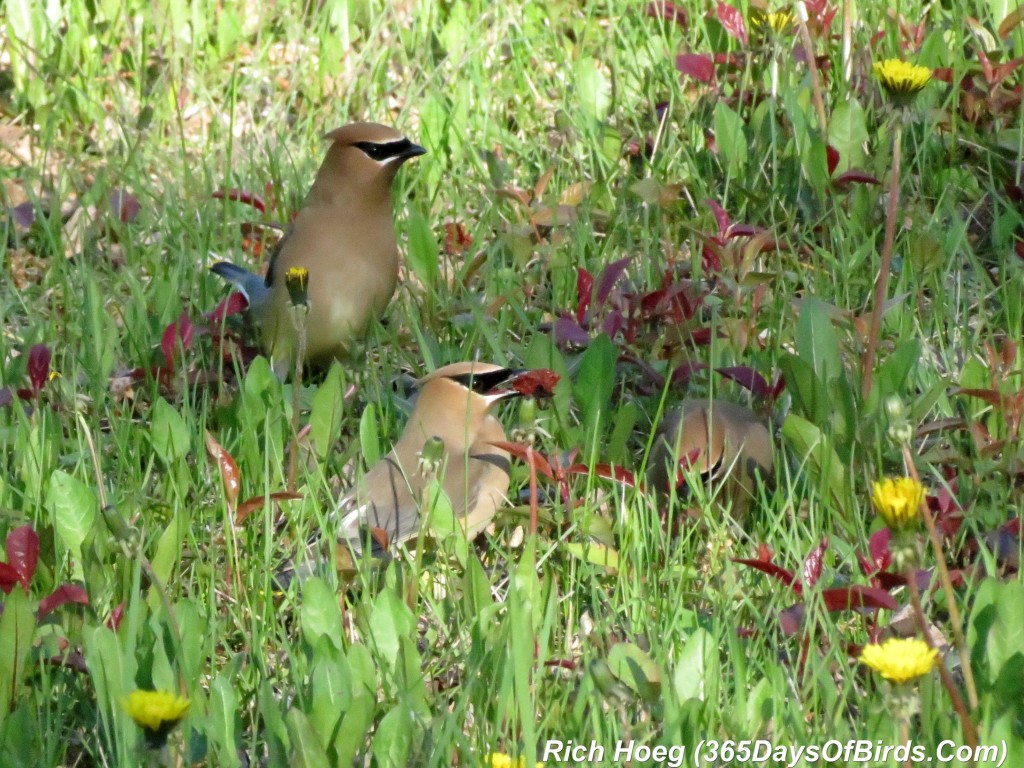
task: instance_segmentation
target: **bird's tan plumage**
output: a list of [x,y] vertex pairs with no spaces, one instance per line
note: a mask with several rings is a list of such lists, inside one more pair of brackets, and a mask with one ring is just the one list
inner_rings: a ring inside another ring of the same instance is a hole
[[678,487],[679,469],[689,461],[689,466],[707,480],[718,481],[728,479],[734,511],[741,514],[755,490],[754,480],[759,475],[766,479],[770,476],[773,465],[773,451],[771,435],[761,419],[748,408],[725,400],[686,400],[664,415],[648,462],[647,480],[650,486],[665,494]]
[[263,345],[278,370],[294,360],[297,338],[284,277],[290,268],[305,268],[309,274],[306,361],[317,362],[343,357],[351,351],[352,342],[363,336],[370,321],[383,313],[396,288],[399,262],[393,219],[391,185],[401,164],[425,151],[388,126],[363,122],[350,124],[325,134],[331,145],[298,214],[273,253],[265,281],[269,296],[250,299],[250,307],[262,332]]
[[501,424],[489,411],[496,402],[514,393],[487,395],[473,391],[450,377],[503,371],[499,366],[460,363],[442,368],[421,380],[414,410],[404,431],[387,456],[370,469],[342,506],[352,508],[342,520],[342,537],[347,538],[358,552],[361,544],[359,531],[371,527],[383,530],[392,546],[416,537],[421,524],[420,501],[431,474],[420,469],[420,454],[428,440],[439,437],[443,444],[443,464],[437,475],[451,501],[455,516],[462,520],[468,536],[473,537],[487,525],[505,499],[509,482],[509,454],[489,443],[504,440],[505,434]]

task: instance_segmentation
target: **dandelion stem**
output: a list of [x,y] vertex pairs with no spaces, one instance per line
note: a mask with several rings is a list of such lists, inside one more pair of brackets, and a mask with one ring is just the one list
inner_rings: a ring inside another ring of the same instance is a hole
[[[947,607],[959,655],[971,712],[977,711],[978,703],[977,693],[965,637],[963,632],[961,616],[956,601],[951,578],[946,564],[941,542],[934,521],[926,500],[921,503],[921,514],[926,526],[946,600]],[[909,445],[903,444],[903,454],[908,474],[916,481],[920,481],[910,450]]]
[[[953,679],[940,657],[937,666],[942,684],[946,689],[960,721],[965,740],[971,748],[973,753],[978,744],[978,735],[969,713]],[[928,624],[922,609],[920,593],[918,589],[913,567],[905,575],[913,609],[914,616],[923,640],[930,648],[934,648],[929,631]],[[964,667],[965,678],[969,677],[969,667]]]
[[872,389],[874,365],[883,309],[887,293],[887,284],[891,266],[895,232],[895,227],[899,198],[902,145],[902,124],[897,121],[893,143],[892,168],[881,263],[874,296],[869,334],[863,359],[862,378],[862,399],[867,400]]

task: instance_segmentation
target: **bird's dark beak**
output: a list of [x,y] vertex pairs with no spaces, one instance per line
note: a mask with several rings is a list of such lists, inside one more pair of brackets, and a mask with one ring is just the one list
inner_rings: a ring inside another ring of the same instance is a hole
[[427,154],[427,151],[421,146],[412,142],[409,142],[407,147],[397,156],[404,161],[419,156]]

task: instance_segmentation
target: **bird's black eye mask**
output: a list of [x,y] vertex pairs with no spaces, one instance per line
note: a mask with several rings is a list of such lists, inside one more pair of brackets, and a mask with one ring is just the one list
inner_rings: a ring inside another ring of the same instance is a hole
[[382,143],[367,141],[358,141],[353,144],[370,158],[378,162],[383,162],[393,158],[414,156],[419,154],[423,154],[423,150],[408,139],[404,139]]
[[498,387],[520,372],[512,369],[503,368],[488,372],[467,373],[446,377],[477,393],[483,395],[490,394]]

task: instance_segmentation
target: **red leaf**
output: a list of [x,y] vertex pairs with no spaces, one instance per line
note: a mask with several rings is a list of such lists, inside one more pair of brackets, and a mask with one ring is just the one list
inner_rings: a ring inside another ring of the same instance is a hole
[[731,222],[729,215],[723,207],[715,200],[709,199],[706,203],[712,211],[718,227],[718,236],[724,238],[728,232]]
[[243,294],[237,292],[233,292],[224,300],[219,303],[214,310],[206,315],[206,319],[212,324],[220,325],[226,317],[240,313],[247,308],[248,302]]
[[873,533],[869,540],[869,552],[871,560],[876,569],[883,571],[887,570],[892,560],[892,556],[889,549],[889,545],[891,538],[891,531],[887,528],[883,528]]
[[824,537],[821,542],[806,558],[803,567],[803,582],[806,587],[813,587],[820,577],[823,565],[823,561],[824,555],[828,547],[828,538]]
[[830,143],[826,147],[828,175],[832,176],[840,160],[840,153]]
[[712,58],[703,54],[687,54],[678,54],[675,63],[677,70],[684,75],[691,77],[700,82],[711,85],[715,79],[715,70]]
[[193,326],[187,314],[184,310],[178,320],[170,324],[164,331],[161,342],[161,348],[165,358],[167,369],[173,371],[176,354],[178,347],[178,340],[180,339],[182,349],[186,351],[190,348],[193,334]]
[[586,268],[579,267],[577,270],[577,299],[576,320],[579,326],[585,326],[587,314],[592,298],[594,281],[592,276]]
[[932,76],[937,80],[939,80],[948,84],[952,84],[953,80],[953,72],[952,68],[944,67],[933,69]]
[[606,464],[598,464],[591,467],[585,464],[579,463],[574,463],[564,469],[564,474],[569,475],[589,475],[592,471],[595,476],[611,480],[630,487],[635,487],[635,477],[633,473],[623,467]]
[[528,452],[528,446],[520,443],[516,443],[505,441],[493,441],[489,444],[506,451],[525,463],[529,462],[528,456],[532,454],[533,464],[536,471],[551,481],[555,481],[555,476],[550,464],[546,458],[540,453],[536,451]]
[[7,563],[17,571],[21,583],[27,593],[37,566],[40,544],[38,536],[32,527],[28,525],[24,525],[12,530],[8,535],[6,542],[6,551]]
[[805,607],[803,603],[798,603],[781,611],[778,616],[780,627],[783,633],[788,636],[792,636],[798,632],[802,625],[805,612]]
[[673,22],[686,29],[688,22],[687,17],[684,11],[673,3],[664,0],[648,3],[645,10],[645,14],[649,17],[654,18],[659,18]]
[[718,0],[717,5],[717,17],[729,34],[741,42],[744,46],[748,46],[748,35],[743,17],[740,11],[734,7]]
[[755,559],[740,559],[734,558],[732,561],[758,570],[790,587],[799,595],[802,591],[802,585],[792,572],[773,563]]
[[123,223],[130,223],[137,217],[141,210],[141,206],[137,198],[127,190],[122,188],[119,188],[112,191],[109,197],[109,203],[111,212]]
[[116,632],[118,630],[124,614],[125,603],[123,601],[113,609],[105,624],[109,628]]
[[36,209],[32,202],[28,201],[16,206],[8,211],[16,226],[26,230],[32,226],[36,219]]
[[7,563],[0,562],[0,588],[4,593],[9,594],[15,585],[21,580],[19,572],[12,566]]
[[38,393],[42,388],[48,379],[49,375],[51,360],[51,352],[47,346],[43,344],[36,344],[30,349],[27,367],[30,380],[34,391]]
[[453,222],[449,222],[444,224],[445,232],[445,239],[444,252],[450,256],[460,254],[473,244],[473,238],[469,236],[464,227],[461,223]]
[[554,388],[560,379],[559,375],[550,369],[536,369],[527,371],[511,380],[506,386],[526,397],[551,397],[554,393]]
[[235,524],[240,524],[255,510],[261,508],[266,500],[273,501],[298,500],[303,498],[303,494],[284,491],[270,493],[266,498],[262,495],[250,498],[244,501],[239,504],[235,514]]
[[218,199],[223,199],[240,202],[255,208],[262,213],[266,213],[266,205],[263,199],[256,194],[236,188],[231,188],[227,190],[219,190],[213,193],[213,198]]
[[746,366],[714,368],[719,374],[737,383],[761,399],[770,396],[770,389],[767,382],[756,370]]
[[991,389],[965,388],[957,388],[952,391],[952,395],[966,395],[978,398],[990,405],[997,408],[1003,408],[1003,400],[1002,396],[997,390]]
[[37,620],[40,620],[57,608],[68,603],[77,603],[83,605],[89,605],[88,595],[83,587],[73,584],[63,584],[48,596],[40,601],[37,613]]
[[206,447],[209,454],[218,465],[228,507],[232,511],[235,507],[240,489],[240,475],[238,467],[232,456],[223,448],[212,434],[208,430],[205,434]]
[[851,169],[837,176],[833,181],[833,186],[839,188],[845,188],[853,184],[870,184],[877,185],[881,183],[880,180],[865,171],[857,169]]
[[822,591],[822,598],[827,610],[832,611],[866,608],[875,608],[895,610],[899,607],[894,598],[884,589],[859,585],[828,589]]
[[556,319],[553,325],[553,333],[554,339],[557,344],[570,344],[576,346],[584,347],[588,345],[590,341],[590,337],[584,328],[579,325],[576,321],[568,317],[561,317]]
[[631,257],[626,257],[610,264],[602,271],[598,279],[598,285],[597,289],[596,300],[599,305],[603,304],[607,299],[616,282],[621,278],[631,260]]

